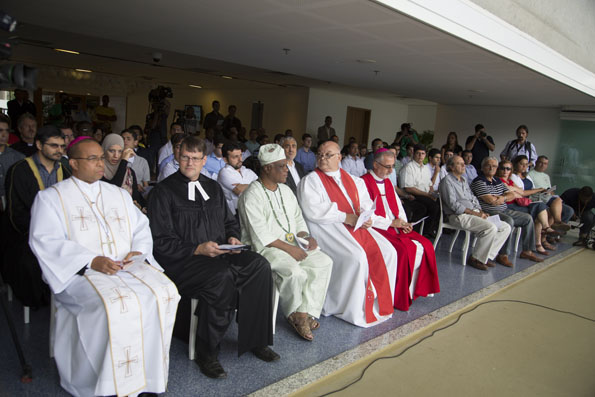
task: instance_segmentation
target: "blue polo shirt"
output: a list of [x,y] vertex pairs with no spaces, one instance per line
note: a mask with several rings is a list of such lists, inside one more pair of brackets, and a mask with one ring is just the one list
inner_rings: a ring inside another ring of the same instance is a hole
[[[488,195],[500,196],[504,194],[508,191],[508,187],[498,178],[494,176],[490,182],[483,174],[474,179],[471,185],[471,189],[474,195],[480,198],[481,196]],[[480,199],[479,201],[483,211],[488,213],[499,212],[504,212],[507,208],[506,202],[500,205],[495,205],[489,204]]]

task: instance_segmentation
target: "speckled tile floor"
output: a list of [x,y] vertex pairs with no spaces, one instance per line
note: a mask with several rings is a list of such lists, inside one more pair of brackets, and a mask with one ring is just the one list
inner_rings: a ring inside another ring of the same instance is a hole
[[[571,238],[558,245],[558,251],[543,264],[538,264],[517,258],[513,269],[498,266],[485,272],[469,267],[461,266],[461,236],[451,255],[446,250],[451,237],[446,235],[440,242],[437,252],[441,292],[432,298],[420,298],[414,302],[409,312],[396,311],[391,319],[377,326],[367,329],[360,328],[333,317],[326,317],[321,320],[321,328],[315,332],[315,340],[312,344],[299,338],[279,313],[274,348],[281,356],[281,360],[274,363],[264,363],[248,353],[238,358],[236,350],[237,328],[232,324],[222,345],[220,361],[228,373],[228,378],[223,380],[212,380],[202,375],[194,362],[188,360],[186,342],[174,338],[170,354],[170,373],[168,391],[165,395],[178,396],[237,396],[253,393],[257,395],[281,395],[286,394],[350,362],[432,322],[460,306],[461,307],[515,280],[523,277],[576,250],[570,246]],[[20,367],[3,314],[0,326],[0,396],[64,396],[69,395],[61,389],[56,366],[48,354],[49,308],[31,312],[31,322],[27,325],[23,324],[22,307],[17,301],[9,303],[27,359],[32,366],[34,379],[32,383],[24,384],[19,383]]]

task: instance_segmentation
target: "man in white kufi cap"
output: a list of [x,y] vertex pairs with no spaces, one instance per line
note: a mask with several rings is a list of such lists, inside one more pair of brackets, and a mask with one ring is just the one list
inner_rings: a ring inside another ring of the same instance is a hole
[[288,186],[284,184],[288,175],[287,159],[283,148],[276,144],[268,144],[260,147],[258,156],[261,166],[260,178],[252,183],[240,197],[238,205],[242,230],[242,240],[270,262],[280,297],[281,307],[289,322],[300,336],[309,341],[313,340],[312,330],[317,329],[320,325],[316,318],[320,316],[331,274],[332,260],[318,248],[316,240],[310,236],[296,197]]

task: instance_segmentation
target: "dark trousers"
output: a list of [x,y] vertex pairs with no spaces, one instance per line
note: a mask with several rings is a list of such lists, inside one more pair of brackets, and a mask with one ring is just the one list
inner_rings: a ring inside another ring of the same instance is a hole
[[198,255],[186,264],[181,272],[171,277],[182,296],[199,299],[196,315],[198,316],[197,339],[197,351],[200,356],[216,356],[225,333],[237,308],[238,334],[238,356],[256,347],[264,347],[273,343],[272,328],[272,292],[273,284],[270,265],[264,257],[251,251],[243,251],[238,254],[225,254],[214,258]]
[[[414,199],[415,200],[410,200],[402,197],[401,201],[406,214],[407,218],[409,222],[415,222],[426,216],[427,210],[425,206]],[[421,223],[415,226],[416,231],[420,232],[419,231],[421,227]]]
[[595,214],[591,211],[593,210],[589,210],[583,212],[580,218],[580,222],[584,224],[583,225],[580,229],[580,234],[588,237],[588,235],[591,230],[595,225]]
[[424,235],[428,235],[435,236],[439,222],[440,212],[440,205],[438,199],[434,200],[428,197],[424,196],[419,196],[415,195],[415,201],[424,206],[427,212],[428,219],[426,219],[425,224],[424,231]]

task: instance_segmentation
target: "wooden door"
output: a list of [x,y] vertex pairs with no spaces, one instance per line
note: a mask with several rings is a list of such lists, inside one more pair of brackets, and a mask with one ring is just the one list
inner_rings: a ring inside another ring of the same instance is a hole
[[347,145],[352,137],[361,145],[363,143],[367,146],[371,113],[371,110],[367,109],[352,107],[348,106],[345,127],[344,145]]

